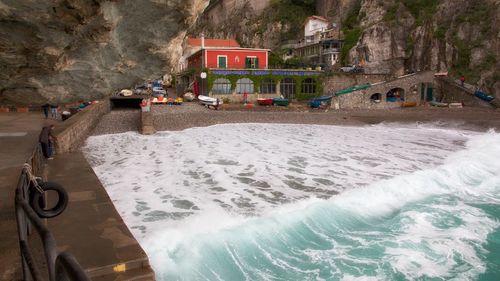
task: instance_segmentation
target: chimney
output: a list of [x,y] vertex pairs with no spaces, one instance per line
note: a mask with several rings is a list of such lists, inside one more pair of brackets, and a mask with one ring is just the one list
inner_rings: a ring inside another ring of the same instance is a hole
[[201,48],[204,49],[205,47],[205,42],[204,33],[201,33]]

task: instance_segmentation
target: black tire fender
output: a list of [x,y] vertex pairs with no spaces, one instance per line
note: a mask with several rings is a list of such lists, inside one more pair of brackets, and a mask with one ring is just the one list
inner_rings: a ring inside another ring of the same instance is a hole
[[30,196],[30,205],[37,215],[42,218],[51,218],[55,217],[59,215],[66,209],[69,199],[68,195],[66,191],[59,183],[53,182],[47,181],[49,182],[39,182],[40,187],[44,191],[55,191],[58,195],[58,201],[53,208],[49,209],[45,209],[45,201],[42,193],[36,190],[32,190],[32,196]]

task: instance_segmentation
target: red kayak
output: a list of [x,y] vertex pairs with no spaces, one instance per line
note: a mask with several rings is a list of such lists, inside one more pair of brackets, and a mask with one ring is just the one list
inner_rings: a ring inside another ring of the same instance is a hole
[[273,99],[267,99],[259,98],[258,100],[257,98],[257,103],[260,105],[272,105],[273,103]]

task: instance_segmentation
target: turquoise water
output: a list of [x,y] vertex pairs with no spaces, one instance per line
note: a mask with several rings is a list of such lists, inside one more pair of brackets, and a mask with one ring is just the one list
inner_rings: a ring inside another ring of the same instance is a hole
[[192,238],[161,254],[165,267],[159,277],[163,280],[498,280],[500,275],[500,196],[500,138],[496,133],[471,140],[465,150],[455,154],[444,164],[434,169],[426,170],[376,183],[369,187],[347,191],[328,200],[310,202],[304,207],[293,206],[290,210],[264,218],[249,219],[239,226]]
[[494,280],[500,280],[500,133],[477,133],[421,127],[376,126],[363,128],[325,126],[238,124],[195,129],[146,137],[128,134],[92,138],[87,145],[87,155],[123,217],[148,254],[158,280]]

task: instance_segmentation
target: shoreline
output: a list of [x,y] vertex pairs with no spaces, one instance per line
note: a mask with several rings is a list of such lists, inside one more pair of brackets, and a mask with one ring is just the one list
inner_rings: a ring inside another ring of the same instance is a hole
[[[186,103],[180,106],[152,106],[152,113],[156,131],[178,131],[198,127],[206,127],[218,124],[257,123],[262,123],[320,125],[358,126],[391,123],[411,124],[415,123],[430,124],[442,127],[484,132],[493,129],[500,132],[500,112],[490,108],[472,107],[458,109],[427,107],[403,108],[380,110],[355,109],[351,110],[308,110],[304,108],[297,108],[290,110],[272,107],[255,110],[247,110],[238,105],[231,105],[232,107],[216,111],[209,109],[196,103]],[[140,112],[136,110],[116,110],[107,115],[101,120],[92,133],[94,135],[112,134],[139,130],[140,122]]]

